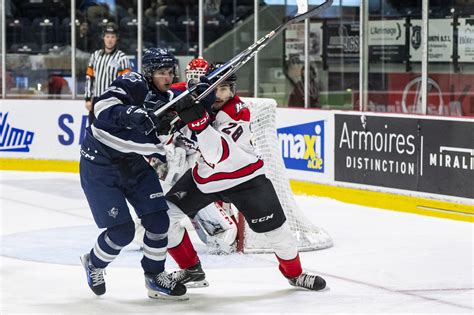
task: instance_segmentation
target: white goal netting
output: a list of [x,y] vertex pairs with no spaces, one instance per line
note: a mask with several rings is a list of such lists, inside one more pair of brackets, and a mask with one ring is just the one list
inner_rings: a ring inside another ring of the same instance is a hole
[[[295,201],[292,193],[282,157],[276,129],[276,101],[272,99],[254,98],[243,99],[249,107],[251,112],[251,116],[252,130],[254,134],[254,142],[258,151],[265,163],[266,171],[266,175],[272,182],[278,195],[289,224],[298,242],[298,249],[301,251],[308,251],[327,248],[333,245],[332,239],[326,231],[316,226],[306,218],[304,214],[298,207]],[[243,251],[248,253],[267,252],[273,252],[273,250],[268,246],[264,235],[253,232],[245,222]]]

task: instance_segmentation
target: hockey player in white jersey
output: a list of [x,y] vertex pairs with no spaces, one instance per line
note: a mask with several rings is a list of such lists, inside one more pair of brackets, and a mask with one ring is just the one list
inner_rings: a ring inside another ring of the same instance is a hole
[[[244,216],[251,229],[257,233],[263,233],[273,248],[279,263],[279,269],[291,285],[312,290],[323,290],[327,285],[323,278],[302,270],[296,242],[291,232],[279,200],[272,184],[264,172],[264,162],[257,155],[251,141],[250,111],[235,93],[236,75],[232,75],[216,89],[216,101],[210,109],[199,103],[175,107],[182,121],[186,123],[190,129],[196,132],[200,155],[195,166],[184,174],[166,195],[169,206],[170,225],[168,251],[182,269],[174,273],[174,277],[183,283],[187,282],[196,271],[202,271],[199,258],[184,227],[179,223],[183,212],[192,219],[200,209],[217,200],[233,203]],[[217,64],[209,69],[211,73],[221,65]]]
[[[191,220],[196,232],[203,243],[207,244],[209,253],[214,254],[229,254],[236,251],[237,236],[236,209],[229,204],[221,201],[217,201],[208,205],[199,211]],[[165,185],[173,186],[176,182],[189,168],[193,167],[199,155],[198,145],[192,131],[185,126],[175,135],[174,140],[167,148],[166,161],[167,159],[164,181]],[[197,57],[189,62],[185,70],[186,81],[173,84],[171,87],[183,91],[191,85],[199,82],[200,77],[205,76],[209,69],[209,64],[207,60],[201,57]]]

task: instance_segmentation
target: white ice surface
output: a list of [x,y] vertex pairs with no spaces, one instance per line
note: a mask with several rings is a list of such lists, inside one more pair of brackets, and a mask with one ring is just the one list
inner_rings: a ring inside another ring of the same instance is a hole
[[[323,292],[309,292],[291,287],[280,274],[273,255],[250,255],[212,256],[207,254],[205,247],[195,242],[210,283],[208,288],[188,290],[190,301],[180,302],[157,301],[147,298],[140,264],[141,254],[133,245],[126,248],[119,257],[107,270],[107,294],[101,297],[94,296],[87,286],[84,272],[79,263],[79,256],[93,245],[99,232],[95,226],[80,186],[77,174],[13,172],[3,171],[0,175],[1,221],[1,253],[0,314],[75,314],[200,313],[235,313],[242,314],[255,313],[278,314],[302,313],[387,314],[391,313],[474,314],[473,243],[473,224],[369,208],[342,203],[331,199],[297,196],[297,202],[311,220],[329,232],[334,240],[335,246],[329,249],[301,254],[302,266],[325,277],[331,290]],[[171,270],[177,267],[170,258],[166,265]]]

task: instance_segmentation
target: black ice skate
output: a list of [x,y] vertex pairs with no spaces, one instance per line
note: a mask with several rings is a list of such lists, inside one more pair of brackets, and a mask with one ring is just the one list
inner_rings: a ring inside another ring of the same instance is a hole
[[316,275],[303,271],[303,273],[299,276],[295,278],[288,279],[289,282],[292,286],[304,288],[310,290],[318,291],[326,288],[326,281],[322,278]]
[[90,288],[95,294],[99,296],[104,294],[106,291],[105,282],[104,278],[105,270],[100,268],[97,268],[93,266],[90,260],[90,254],[88,253],[80,257],[83,266],[86,272],[87,281]]
[[208,287],[209,285],[208,281],[205,278],[205,274],[201,266],[201,262],[199,262],[193,266],[186,269],[182,269],[171,273],[172,279],[176,281],[186,285],[187,288],[191,288]]
[[189,300],[188,296],[185,295],[186,291],[186,287],[182,284],[173,280],[170,274],[165,271],[158,274],[151,274],[145,273],[145,284],[148,291],[148,296],[155,299],[178,300]]

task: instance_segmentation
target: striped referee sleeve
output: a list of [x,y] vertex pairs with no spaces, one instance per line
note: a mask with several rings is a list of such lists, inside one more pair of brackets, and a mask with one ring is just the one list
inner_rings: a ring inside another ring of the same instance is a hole
[[92,97],[94,80],[95,76],[94,70],[94,66],[96,57],[97,50],[90,57],[86,74],[85,90],[84,97],[86,101],[90,101]]
[[130,61],[126,55],[124,53],[120,58],[120,69],[118,73],[119,77],[120,76],[126,73],[131,72],[131,66]]

